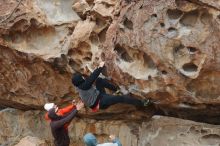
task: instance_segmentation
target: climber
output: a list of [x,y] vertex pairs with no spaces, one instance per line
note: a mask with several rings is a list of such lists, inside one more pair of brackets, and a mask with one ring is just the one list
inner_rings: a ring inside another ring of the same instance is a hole
[[[94,112],[98,110],[99,109],[105,109],[112,105],[119,103],[131,104],[137,106],[145,106],[149,105],[150,101],[151,100],[141,100],[127,96],[113,95],[108,94],[105,92],[105,88],[107,88],[113,91],[118,92],[117,87],[109,83],[107,79],[98,78],[99,75],[102,71],[104,67],[104,62],[101,62],[98,68],[94,70],[92,74],[89,77],[85,78],[79,73],[75,73],[72,78],[72,82],[78,92],[81,99],[87,107],[90,107]],[[96,86],[95,88],[93,84],[96,80]]]
[[86,146],[122,146],[122,145],[118,138],[117,139],[114,135],[110,135],[109,137],[111,142],[100,144],[97,143],[97,140],[95,136],[91,133],[87,133],[83,138],[84,142]]
[[[74,99],[73,98],[72,102],[73,103],[63,108],[59,108],[56,104],[52,103],[47,103],[44,105],[44,109],[47,111],[51,110],[50,109],[54,108],[56,109],[57,107],[57,115],[62,116],[66,115],[67,114],[72,111],[72,110],[76,108],[75,103],[76,105],[76,100]],[[48,116],[48,112],[45,114],[45,118],[47,121],[51,121],[51,120]],[[64,126],[67,131],[68,129],[69,123],[66,123]]]
[[[49,110],[53,108],[57,108],[57,113],[59,116],[63,116],[71,111],[76,108],[75,105],[75,101],[76,103],[75,98],[73,101],[72,99],[72,104],[69,105],[63,108],[59,109],[59,108],[56,104],[52,103],[47,103],[44,105],[44,109],[47,111],[49,111]],[[48,116],[48,112],[45,114],[45,119],[49,121],[50,121],[50,118]]]
[[65,127],[66,124],[71,122],[72,120],[75,116],[78,110],[79,111],[84,106],[83,102],[80,102],[76,104],[76,108],[72,109],[69,113],[63,116],[61,116],[57,114],[58,110],[56,107],[54,107],[48,111],[48,117],[51,119],[50,124],[52,134],[54,138],[54,142],[55,146],[69,146],[70,142],[70,137],[69,139],[68,131]]

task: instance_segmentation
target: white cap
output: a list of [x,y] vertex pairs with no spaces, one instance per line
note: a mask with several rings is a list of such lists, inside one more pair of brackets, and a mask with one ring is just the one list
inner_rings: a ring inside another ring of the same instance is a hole
[[53,108],[55,104],[53,103],[47,103],[44,105],[44,109],[48,111]]

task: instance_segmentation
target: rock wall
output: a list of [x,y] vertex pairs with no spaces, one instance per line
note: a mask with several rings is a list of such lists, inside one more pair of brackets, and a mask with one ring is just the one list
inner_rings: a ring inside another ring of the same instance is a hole
[[31,146],[46,146],[47,144],[45,141],[41,140],[40,139],[36,137],[26,136],[26,137],[21,139],[19,143],[14,146],[22,146],[26,145]]
[[[84,146],[82,142],[82,138],[85,133],[90,132],[95,133],[100,143],[101,142],[106,142],[110,133],[116,134],[120,138],[122,145],[127,146],[157,146],[161,145],[174,146],[180,145],[181,146],[217,146],[220,142],[220,126],[201,123],[185,120],[167,117],[159,116],[154,116],[152,119],[146,122],[125,122],[114,120],[105,120],[101,121],[93,120],[85,118],[83,119],[75,118],[71,124],[69,129],[70,133],[71,141],[71,146]],[[23,112],[18,110],[12,109],[7,109],[0,111],[0,119],[1,117],[0,126],[1,129],[0,134],[0,145],[12,145],[17,144],[16,146],[27,144],[37,146],[41,144],[44,146],[50,146],[52,141],[51,132],[50,134],[49,124],[45,122],[43,115],[45,113],[38,111],[31,111]],[[20,142],[18,141],[23,138]]]
[[[116,0],[97,0],[91,1],[81,0],[55,1],[49,0],[46,2],[36,0],[32,1],[25,0],[15,1],[1,1],[0,21],[1,47],[1,91],[1,104],[17,108],[30,109],[30,107],[38,109],[47,101],[55,101],[59,103],[64,99],[76,94],[70,83],[71,73],[78,71],[88,74],[94,69],[101,60],[106,61],[106,70],[104,74],[109,76],[112,82],[140,98],[150,98],[156,100],[159,109],[165,113],[172,113],[174,109],[187,111],[200,110],[204,112],[209,112],[213,118],[218,114],[219,94],[219,57],[220,53],[219,44],[219,26],[220,20],[219,3],[214,1],[210,2],[203,0],[182,1],[178,0],[170,0],[148,1],[140,0],[136,1],[128,0],[114,1]],[[212,107],[216,112],[209,111]],[[190,115],[185,118],[195,117]],[[173,112],[176,117],[178,113]]]
[[107,68],[109,74],[114,77],[116,81],[126,85],[127,88],[136,93],[145,97],[151,97],[159,102],[160,105],[166,108],[165,111],[169,112],[168,107],[175,109],[185,109],[185,111],[193,111],[194,109],[207,111],[211,107],[215,108],[219,111],[217,106],[219,102],[219,83],[218,79],[219,73],[219,25],[219,9],[206,4],[200,4],[200,2],[178,1],[165,1],[162,0],[158,1],[137,1],[128,3],[122,3],[120,12],[117,17],[110,26],[107,32],[108,38],[105,43],[104,57],[108,62],[108,66],[115,66]]
[[[80,72],[87,75],[95,69],[101,60],[106,61],[106,70],[102,73],[113,83],[120,86],[123,90],[140,99],[149,98],[155,101],[155,106],[148,109],[141,109],[133,107],[117,105],[108,110],[97,113],[91,113],[87,110],[80,114],[82,118],[99,120],[119,120],[120,126],[125,126],[124,122],[131,124],[131,121],[140,122],[147,121],[154,114],[171,116],[198,121],[219,124],[220,102],[220,29],[220,0],[93,0],[49,0],[45,1],[37,0],[0,0],[0,110],[9,107],[25,110],[42,110],[45,102],[55,102],[62,105],[78,96],[71,84],[71,73]],[[152,141],[148,144],[141,136],[135,136],[131,143],[129,139],[122,141],[128,145],[162,145]],[[184,138],[196,145],[203,144],[207,141],[218,141],[219,135],[214,134],[205,138],[197,137],[199,142]],[[19,112],[12,116],[20,116],[25,113]],[[147,132],[143,130],[136,133],[143,135]],[[29,135],[21,132],[22,138]],[[10,141],[9,137],[5,136],[4,141]],[[41,135],[32,135],[41,139]],[[180,122],[176,126],[185,124]],[[168,143],[173,144],[171,139]]]

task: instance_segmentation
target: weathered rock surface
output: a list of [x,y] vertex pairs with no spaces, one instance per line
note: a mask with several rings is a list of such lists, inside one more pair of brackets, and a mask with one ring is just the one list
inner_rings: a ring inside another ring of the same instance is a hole
[[[12,77],[6,78],[6,74],[1,71],[2,81],[10,83],[16,81],[12,86],[6,86],[6,83],[2,84],[6,90],[1,92],[1,99],[8,100],[9,93],[14,95],[10,98],[14,103],[15,107],[20,104],[30,105],[35,100],[42,101],[34,104],[41,106],[49,94],[52,97],[61,97],[74,93],[70,81],[71,73],[75,71],[80,71],[87,74],[95,68],[99,61],[106,60],[107,74],[117,85],[123,85],[126,89],[140,97],[145,98],[149,97],[158,101],[159,105],[165,105],[170,108],[182,109],[185,108],[190,110],[195,109],[208,110],[209,106],[219,104],[219,65],[220,59],[219,39],[220,34],[219,29],[220,24],[218,2],[213,1],[210,3],[204,0],[198,1],[188,1],[170,0],[165,2],[164,0],[156,1],[117,1],[111,0],[83,1],[50,1],[46,2],[38,1],[24,1],[1,1],[1,22],[0,26],[1,30],[1,60],[7,62],[12,59],[16,62],[14,55],[7,58],[3,55],[6,50],[9,54],[19,54],[20,59],[26,56],[23,61],[18,63],[23,66],[27,65],[32,72],[27,73],[23,68],[20,74],[27,78],[18,80],[18,75],[12,73],[12,70],[7,70]],[[46,72],[41,69],[41,73],[35,66],[32,70],[29,64],[33,62],[31,55],[35,58],[42,58],[42,64],[37,63],[35,64],[42,68],[47,64],[53,66],[46,79],[42,79],[47,75],[41,75]],[[8,68],[19,71],[19,67],[12,64],[6,64]],[[30,86],[30,82],[34,77],[37,82],[34,86]],[[53,77],[56,81],[47,81]],[[57,82],[57,77],[63,78]],[[50,90],[56,90],[56,95]],[[48,86],[40,91],[43,86]],[[34,97],[33,101],[27,100]],[[66,82],[64,86],[60,82]],[[23,53],[12,50],[15,49]],[[1,68],[6,68],[4,64]],[[16,100],[20,97],[21,100]]]
[[[125,83],[124,80],[129,82],[130,86],[135,85],[137,92],[141,92],[142,94],[149,95],[163,103],[174,104],[177,106],[179,102],[191,108],[191,104],[213,104],[219,102],[218,84],[219,64],[219,57],[213,57],[219,54],[219,21],[217,17],[219,11],[183,1],[177,5],[174,1],[140,1],[127,5],[121,9],[120,17],[108,28],[107,35],[109,37],[106,42],[105,59],[109,61],[109,66],[114,63],[114,67],[107,68],[110,75],[112,75],[118,82]],[[119,74],[128,73],[120,80]],[[209,80],[216,78],[212,83]],[[197,82],[201,82],[199,87]],[[208,92],[212,88],[213,92]]]
[[21,109],[32,109],[41,108],[44,103],[48,101],[53,101],[57,100],[57,101],[61,102],[62,98],[59,97],[65,97],[69,94],[73,93],[73,89],[69,88],[71,87],[70,75],[65,73],[59,74],[56,68],[60,68],[56,64],[52,65],[46,62],[40,58],[33,55],[29,55],[9,49],[8,47],[0,46],[0,67],[1,65],[0,72],[0,98],[1,96],[0,104],[6,106],[11,107],[15,107]]
[[21,139],[27,136],[37,137],[42,140],[49,140],[51,139],[51,135],[50,130],[46,127],[49,126],[45,121],[44,117],[43,117],[42,113],[38,112],[30,111],[24,112],[14,109],[8,108],[0,111],[0,116],[1,120],[0,123],[1,127],[0,136],[0,145],[14,145],[18,143]]
[[49,145],[44,142],[46,141],[40,140],[40,139],[36,137],[27,136],[23,138],[22,138],[19,143],[14,146],[46,146]]
[[[85,133],[90,132],[95,133],[98,138],[100,142],[105,142],[107,138],[110,133],[116,134],[121,139],[122,145],[129,146],[157,146],[161,145],[174,146],[180,145],[181,146],[206,146],[208,145],[213,146],[217,146],[220,142],[220,126],[211,125],[173,118],[160,116],[154,116],[150,121],[146,122],[128,122],[107,120],[101,121],[97,120],[81,119],[75,118],[72,122],[69,129],[70,133],[71,141],[71,146],[84,146],[82,142],[82,138]],[[16,146],[27,144],[30,145],[38,145],[42,144],[47,146],[51,145],[52,139],[50,132],[49,125],[43,118],[43,112],[35,111],[31,111],[23,112],[18,110],[12,109],[6,109],[1,111],[0,112],[0,119],[1,117],[0,126],[1,129],[0,134],[0,145],[12,145],[17,144]],[[19,143],[17,142],[22,138],[23,138]]]
[[[220,106],[220,47],[220,0],[109,0],[49,0],[45,1],[37,0],[0,0],[0,108],[10,107],[27,110],[34,109],[42,109],[44,103],[49,101],[62,104],[78,96],[71,84],[71,74],[78,71],[87,75],[97,67],[98,63],[103,59],[106,63],[106,70],[102,73],[108,76],[111,81],[138,98],[150,98],[156,101],[155,107],[149,113],[147,109],[140,109],[129,106],[128,111],[134,115],[130,117],[125,114],[127,107],[117,105],[107,111],[107,117],[104,111],[94,114],[86,112],[81,116],[96,119],[109,119],[131,121],[148,120],[153,113],[212,123],[219,124]],[[208,139],[216,140],[219,136],[211,135]]]

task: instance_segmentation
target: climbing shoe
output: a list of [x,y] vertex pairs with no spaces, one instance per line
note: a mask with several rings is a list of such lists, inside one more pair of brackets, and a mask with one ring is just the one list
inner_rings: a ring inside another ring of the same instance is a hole
[[150,99],[144,99],[142,100],[143,106],[149,106],[152,102],[151,103]]
[[114,92],[113,95],[123,95],[123,93],[119,90],[118,90]]

